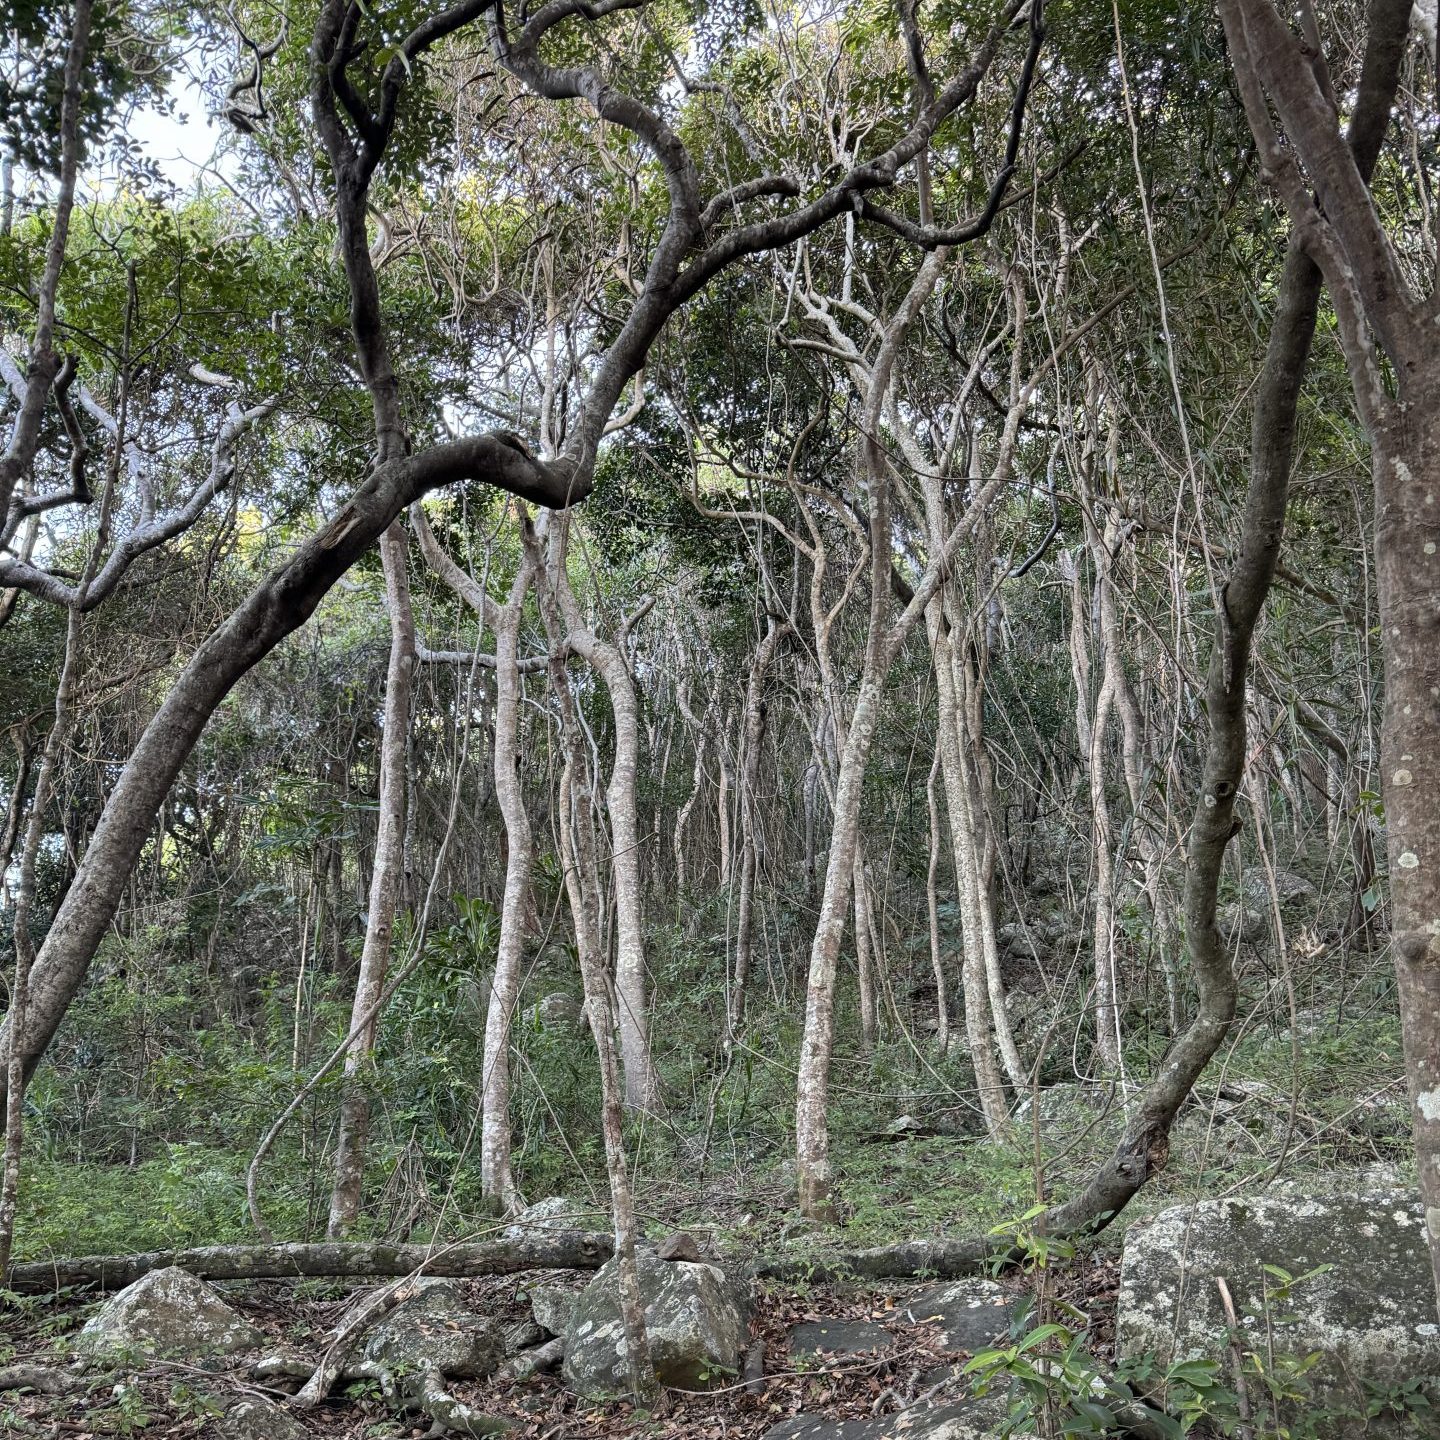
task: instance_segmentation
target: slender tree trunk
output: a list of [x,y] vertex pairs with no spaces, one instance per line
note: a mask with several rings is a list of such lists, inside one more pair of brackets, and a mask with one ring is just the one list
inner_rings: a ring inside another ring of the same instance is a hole
[[[616,990],[621,1059],[627,1108],[655,1113],[663,1110],[659,1079],[654,1066],[649,1033],[649,990],[645,956],[641,841],[638,819],[637,784],[640,713],[632,674],[620,647],[599,639],[584,622],[562,567],[552,566],[552,587],[569,630],[564,641],[574,652],[586,659],[600,676],[610,700],[614,725],[614,754],[606,798],[610,826],[616,926]],[[556,543],[563,548],[568,538],[568,516],[554,519]]]
[[407,570],[406,534],[398,519],[386,529],[380,545],[391,631],[380,760],[378,829],[366,927],[350,1021],[352,1031],[370,1014],[345,1058],[339,1133],[327,1238],[341,1239],[357,1219],[361,1201],[370,1111],[365,1075],[372,1063],[380,1016],[371,1014],[384,987],[389,964],[397,904],[403,878],[407,804],[407,759],[413,674],[416,661],[415,633]]
[[8,1043],[3,1047],[6,1063],[6,1096],[3,1165],[0,1169],[0,1278],[8,1272],[14,1237],[21,1160],[26,1073],[24,1065],[28,1019],[29,983],[35,956],[32,932],[38,860],[57,772],[73,720],[74,696],[81,646],[82,617],[78,608],[68,611],[63,665],[55,697],[54,715],[41,756],[20,861],[13,920],[13,936],[16,959],[7,1020]]
[[1440,1294],[1440,802],[1440,609],[1436,603],[1440,559],[1440,366],[1433,361],[1423,384],[1406,387],[1408,403],[1396,406],[1392,419],[1372,433],[1376,512],[1375,539],[1379,616],[1384,642],[1385,689],[1381,731],[1382,790],[1400,1009],[1418,1167],[1437,1285]]
[[0,831],[0,907],[8,908],[10,903],[9,872],[20,834],[31,767],[32,749],[28,723],[21,723],[12,732],[15,748],[15,772],[3,827]]
[[[615,1042],[615,1019],[600,941],[600,886],[589,763],[563,653],[567,632],[556,591],[564,584],[564,534],[551,534],[548,566],[536,565],[540,604],[551,648],[550,677],[560,711],[564,766],[560,789],[559,817],[565,884],[575,929],[576,946],[591,1029],[596,1048],[601,1088],[602,1129],[613,1218],[619,1294],[629,1379],[636,1401],[648,1401],[659,1391],[650,1355],[635,1253],[636,1221],[623,1139],[623,1089]],[[536,548],[534,535],[526,534],[527,547]],[[563,517],[551,516],[552,526]]]
[[529,907],[534,845],[520,774],[521,757],[519,729],[521,682],[518,666],[519,627],[534,568],[528,551],[496,621],[496,698],[493,766],[496,794],[506,834],[506,865],[496,962],[487,1011],[482,1082],[481,1193],[503,1213],[514,1213],[522,1202],[512,1173],[511,1148],[509,1038],[520,987],[521,967],[530,920]]
[[941,1054],[947,1053],[950,1045],[950,1029],[947,973],[942,950],[938,906],[937,874],[941,850],[940,825],[936,789],[941,759],[937,733],[937,743],[926,787],[928,824],[927,905],[930,951],[936,986],[936,1045]]
[[833,1041],[835,987],[838,959],[844,932],[857,849],[860,806],[865,770],[878,718],[881,690],[877,664],[868,659],[841,758],[835,797],[830,847],[809,966],[804,1025],[797,1076],[796,1131],[798,1196],[801,1213],[815,1220],[832,1221],[837,1217],[831,1194],[832,1172],[829,1160],[828,1083]]
[[1259,383],[1252,429],[1251,479],[1235,562],[1218,596],[1222,610],[1214,634],[1206,685],[1208,733],[1199,789],[1188,838],[1185,889],[1185,934],[1198,994],[1195,1016],[1171,1046],[1161,1067],[1132,1107],[1122,1140],[1080,1193],[1049,1213],[1046,1224],[1056,1234],[1104,1226],[1169,1159],[1169,1131],[1178,1110],[1226,1037],[1234,1017],[1238,987],[1216,919],[1218,886],[1226,849],[1241,826],[1233,813],[1246,762],[1246,680],[1253,632],[1270,589],[1283,538],[1298,397],[1314,331],[1320,284],[1318,272],[1297,244],[1291,244],[1280,284],[1277,310]]
[[877,1036],[878,1012],[875,975],[875,958],[872,951],[870,898],[862,843],[856,842],[852,872],[854,937],[857,968],[858,999],[862,1049],[868,1054],[874,1049]]
[[789,632],[789,626],[778,623],[774,616],[767,616],[767,631],[754,652],[746,689],[742,743],[740,790],[740,877],[737,910],[734,974],[729,1003],[728,1027],[732,1037],[742,1029],[752,965],[753,941],[753,911],[758,863],[758,822],[756,793],[765,722],[764,689],[765,675],[781,642]]
[[961,970],[967,1040],[983,1118],[992,1137],[1009,1134],[1009,1110],[1003,1079],[996,1061],[978,896],[974,838],[969,816],[968,787],[960,744],[959,708],[952,651],[955,640],[947,625],[942,598],[938,597],[927,607],[927,623],[937,687],[937,740],[951,841],[963,953]]

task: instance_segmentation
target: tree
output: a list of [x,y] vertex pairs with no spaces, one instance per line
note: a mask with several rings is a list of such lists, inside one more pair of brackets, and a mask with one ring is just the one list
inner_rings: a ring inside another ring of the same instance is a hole
[[1440,515],[1434,495],[1440,474],[1440,364],[1433,341],[1435,295],[1417,284],[1411,259],[1386,230],[1370,186],[1392,108],[1411,21],[1411,0],[1378,0],[1368,8],[1365,62],[1348,126],[1343,128],[1314,13],[1305,6],[1297,34],[1266,0],[1224,0],[1220,8],[1240,92],[1263,165],[1291,220],[1294,269],[1313,291],[1322,276],[1340,330],[1357,409],[1370,437],[1376,525],[1375,554],[1385,678],[1381,771],[1407,1077],[1431,1250],[1440,1287],[1440,986],[1440,812],[1433,802],[1440,751],[1440,619],[1433,602]]

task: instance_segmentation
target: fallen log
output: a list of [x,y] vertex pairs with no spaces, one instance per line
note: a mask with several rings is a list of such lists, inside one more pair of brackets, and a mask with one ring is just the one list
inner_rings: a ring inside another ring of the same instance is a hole
[[433,1276],[463,1278],[549,1269],[597,1269],[612,1255],[613,1239],[608,1233],[576,1231],[537,1232],[523,1238],[440,1245],[339,1242],[215,1245],[119,1256],[92,1256],[25,1262],[11,1266],[8,1288],[21,1293],[43,1292],[70,1286],[91,1285],[108,1291],[122,1288],[154,1270],[176,1265],[205,1280],[330,1277],[378,1278],[404,1276],[418,1272]]
[[1006,1243],[988,1237],[936,1238],[906,1241],[889,1246],[845,1252],[828,1252],[760,1258],[751,1271],[758,1278],[792,1281],[806,1280],[821,1283],[859,1279],[934,1278],[949,1279],[988,1273],[998,1260],[1004,1265],[1016,1257],[1009,1255]]

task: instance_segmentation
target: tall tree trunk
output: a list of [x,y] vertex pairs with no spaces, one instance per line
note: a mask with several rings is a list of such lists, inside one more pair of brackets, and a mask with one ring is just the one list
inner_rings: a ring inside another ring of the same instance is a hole
[[1173,1042],[1163,1063],[1131,1109],[1123,1137],[1081,1192],[1049,1213],[1046,1224],[1057,1233],[1104,1226],[1169,1159],[1169,1130],[1182,1104],[1228,1034],[1236,1008],[1237,984],[1216,918],[1218,886],[1226,849],[1241,826],[1233,813],[1246,762],[1246,683],[1252,637],[1273,579],[1283,537],[1299,395],[1313,334],[1319,293],[1319,274],[1297,244],[1291,244],[1280,284],[1277,311],[1258,385],[1252,429],[1251,479],[1235,561],[1217,597],[1222,610],[1216,622],[1206,683],[1207,744],[1188,838],[1184,906],[1186,939],[1197,990],[1197,1009],[1188,1027]]
[[521,783],[519,720],[521,681],[518,666],[518,637],[525,599],[535,570],[528,550],[496,621],[496,698],[493,766],[496,794],[506,834],[506,865],[496,962],[487,1010],[482,1080],[481,1194],[504,1213],[513,1213],[522,1203],[512,1172],[510,1104],[510,1033],[519,992],[523,954],[530,927],[530,885],[535,847]]
[[782,641],[789,632],[789,626],[778,622],[773,615],[767,615],[767,629],[753,656],[746,688],[742,742],[740,789],[740,875],[737,911],[734,972],[728,1007],[729,1035],[736,1036],[743,1026],[752,963],[753,943],[753,912],[758,864],[758,818],[756,794],[765,722],[764,689],[765,675]]
[[927,907],[930,953],[936,988],[936,1045],[941,1054],[947,1053],[950,1045],[950,1031],[948,981],[941,942],[938,905],[937,874],[941,849],[940,826],[936,787],[941,760],[937,733],[937,744],[926,786],[928,824]]
[[[659,1080],[654,1066],[649,1033],[649,992],[644,943],[644,904],[637,794],[639,711],[633,676],[621,647],[599,639],[584,621],[562,566],[551,565],[552,587],[568,629],[564,643],[588,661],[600,676],[610,700],[614,726],[614,753],[606,798],[610,827],[616,927],[616,989],[621,1058],[627,1108],[658,1113],[663,1109]],[[560,515],[553,520],[555,543],[563,548],[568,538],[568,516]],[[620,629],[622,645],[636,616]]]
[[[548,563],[536,562],[539,599],[551,650],[550,677],[560,711],[564,766],[560,789],[559,817],[565,885],[574,924],[577,953],[600,1076],[602,1130],[613,1217],[619,1294],[629,1379],[636,1401],[650,1401],[658,1391],[648,1343],[636,1258],[636,1221],[623,1138],[623,1090],[615,1041],[615,1019],[600,941],[600,885],[589,762],[563,653],[568,630],[560,610],[559,591],[564,584],[564,534],[551,531]],[[526,544],[535,553],[539,542],[527,531]],[[551,516],[552,526],[564,518]]]
[[15,905],[12,915],[15,965],[6,1030],[8,1042],[0,1051],[5,1057],[6,1094],[3,1163],[0,1167],[0,1278],[8,1272],[14,1237],[21,1161],[26,1073],[24,1065],[28,1021],[29,981],[35,957],[32,929],[38,861],[57,772],[73,720],[74,696],[81,649],[82,616],[78,608],[68,611],[63,665],[56,691],[53,717],[41,756],[20,858]]
[[1436,602],[1440,560],[1440,363],[1432,362],[1424,384],[1406,388],[1408,403],[1396,406],[1392,421],[1374,428],[1375,543],[1379,616],[1383,636],[1385,686],[1381,732],[1382,789],[1401,1020],[1418,1167],[1437,1286],[1440,1295],[1440,608]]
[[382,535],[380,545],[391,631],[380,758],[378,827],[364,941],[357,975],[350,1025],[360,1031],[345,1057],[340,1120],[327,1238],[342,1238],[357,1219],[361,1201],[370,1111],[365,1075],[372,1063],[380,1016],[371,1013],[384,987],[391,952],[394,923],[404,868],[408,778],[407,761],[413,674],[416,661],[415,633],[407,570],[406,534],[398,518]]
[[862,1048],[867,1055],[873,1050],[877,1039],[878,1013],[875,971],[875,956],[871,945],[872,932],[870,899],[863,845],[857,839],[852,870],[853,908],[853,928],[856,959],[859,1015]]
[[1009,1108],[1002,1076],[996,1060],[978,896],[975,849],[969,811],[968,787],[960,744],[960,722],[953,651],[954,637],[947,624],[942,597],[937,596],[927,608],[927,623],[937,690],[937,741],[954,865],[957,908],[961,927],[963,988],[967,1042],[983,1118],[992,1137],[1009,1133]]

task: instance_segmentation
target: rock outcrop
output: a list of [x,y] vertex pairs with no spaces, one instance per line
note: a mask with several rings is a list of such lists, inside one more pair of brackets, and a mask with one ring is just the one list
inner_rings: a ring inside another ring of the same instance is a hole
[[[1123,1359],[1153,1356],[1162,1369],[1173,1361],[1203,1357],[1224,1360],[1230,1353],[1226,1312],[1217,1279],[1225,1281],[1240,1324],[1240,1351],[1319,1358],[1304,1378],[1316,1405],[1364,1408],[1367,1386],[1394,1387],[1419,1376],[1440,1376],[1440,1334],[1422,1204],[1415,1192],[1394,1190],[1361,1195],[1267,1195],[1211,1200],[1170,1209],[1131,1228],[1125,1239],[1117,1317],[1117,1349]],[[1298,1278],[1292,1286],[1266,1265]]]
[[414,1293],[368,1329],[360,1349],[343,1372],[349,1378],[399,1378],[432,1370],[453,1378],[486,1378],[498,1368],[506,1353],[503,1332],[488,1318],[471,1309],[457,1281],[438,1278],[416,1280],[411,1287]]
[[106,1301],[76,1337],[75,1349],[87,1355],[123,1357],[137,1355],[207,1360],[249,1350],[263,1343],[264,1336],[227,1302],[214,1287],[176,1266],[150,1272]]
[[[718,1266],[683,1261],[665,1262],[646,1250],[636,1256],[651,1356],[658,1379],[665,1385],[694,1389],[737,1369],[748,1339],[747,1300]],[[611,1259],[577,1297],[564,1331],[565,1353],[563,1371],[567,1384],[580,1394],[596,1398],[620,1393],[627,1388],[627,1350],[618,1292],[618,1260]]]
[[913,1406],[890,1415],[867,1419],[837,1420],[831,1417],[801,1414],[782,1422],[765,1433],[763,1440],[1000,1440],[1005,1413],[1004,1404],[992,1398],[965,1400],[954,1404]]

